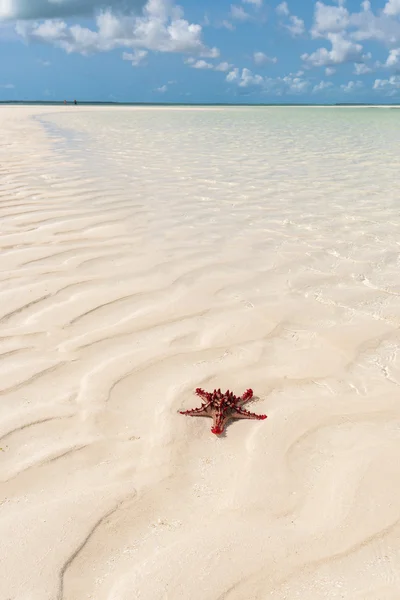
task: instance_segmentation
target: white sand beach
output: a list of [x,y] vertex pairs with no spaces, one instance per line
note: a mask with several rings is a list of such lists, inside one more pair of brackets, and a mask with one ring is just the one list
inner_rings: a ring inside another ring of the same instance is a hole
[[[0,111],[0,448],[0,600],[397,600],[400,596],[400,322],[399,111],[345,108],[118,108],[1,106]],[[200,406],[194,389],[230,388],[239,395],[251,386],[256,397],[248,409],[269,415],[266,421],[234,421],[220,438],[210,432],[211,420],[180,415],[178,411]]]

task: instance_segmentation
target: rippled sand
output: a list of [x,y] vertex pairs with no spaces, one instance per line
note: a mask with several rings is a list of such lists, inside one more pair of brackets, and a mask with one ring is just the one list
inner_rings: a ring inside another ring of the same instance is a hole
[[[386,110],[243,108],[195,110],[171,109],[9,108],[0,110],[0,370],[0,478],[0,600],[323,600],[398,600],[400,593],[400,333],[399,112]],[[177,411],[199,405],[193,391],[197,386],[230,388],[239,393],[252,386],[257,397],[250,410],[268,413],[268,421],[235,421],[220,439],[210,433],[211,421],[180,416]]]

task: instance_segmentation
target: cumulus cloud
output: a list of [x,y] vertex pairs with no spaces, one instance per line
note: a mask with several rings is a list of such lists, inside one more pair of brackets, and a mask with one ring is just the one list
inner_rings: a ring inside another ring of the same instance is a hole
[[193,68],[201,70],[213,70],[221,72],[226,72],[232,69],[233,65],[227,62],[221,62],[216,65],[202,59],[198,60],[192,57],[188,57],[184,62],[189,65]]
[[315,3],[314,19],[311,31],[312,37],[329,39],[332,34],[336,34],[349,41],[353,42],[374,41],[390,47],[398,47],[400,43],[400,21],[398,17],[400,13],[400,0],[387,0],[383,10],[373,12],[370,0],[363,0],[358,11],[352,12],[346,7],[345,2],[337,2],[337,5],[327,4],[320,0]]
[[209,69],[213,69],[214,67],[212,64],[202,59],[195,61],[191,64],[192,69],[193,68],[203,70]]
[[265,54],[262,52],[254,52],[253,57],[253,59],[256,65],[264,65],[268,63],[277,63],[277,58],[275,57],[270,57]]
[[247,68],[242,69],[241,74],[238,68],[235,68],[226,75],[226,81],[230,83],[234,82],[238,84],[238,86],[242,88],[246,88],[252,86],[261,86],[264,82],[264,78],[260,75],[251,73],[253,72]]
[[229,21],[227,20],[223,20],[221,24],[222,26],[223,27],[231,31],[233,31],[235,30],[235,26]]
[[115,8],[119,10],[127,9],[131,11],[142,8],[145,4],[145,0],[0,0],[0,20],[15,20],[53,18],[63,18],[71,16],[84,15],[89,15],[96,11],[108,8]]
[[329,81],[321,81],[321,82],[313,87],[312,92],[313,94],[318,93],[325,91],[330,88],[333,87],[333,83]]
[[287,2],[285,1],[283,2],[282,2],[276,7],[276,11],[278,15],[283,16],[289,16],[290,13]]
[[254,73],[245,67],[241,72],[237,67],[227,74],[226,79],[227,83],[235,83],[240,88],[249,88],[258,89],[264,92],[268,92],[277,95],[290,94],[290,95],[306,93],[310,87],[309,81],[296,74],[290,74],[286,76],[277,78],[265,77]]
[[392,76],[388,79],[376,79],[374,83],[373,88],[375,90],[395,90],[400,89],[400,76],[396,75]]
[[400,0],[388,0],[383,10],[384,14],[391,16],[396,16],[400,14]]
[[[222,21],[221,26],[233,32],[236,28],[232,21],[235,21],[243,23],[255,20],[254,10],[252,14],[248,12],[243,6],[236,4],[230,4],[230,12],[229,16],[230,20],[226,19]],[[251,5],[253,8],[258,9],[262,6],[264,0],[242,0],[243,4]]]
[[253,74],[252,71],[247,68],[243,68],[239,83],[239,86],[245,88],[251,86],[259,86],[264,83],[264,79],[261,75],[257,74]]
[[362,53],[363,49],[361,45],[344,38],[340,33],[330,33],[326,36],[332,45],[331,50],[321,47],[311,54],[304,54],[300,57],[308,66],[315,67],[338,65],[349,62],[362,62]]
[[290,15],[289,18],[289,22],[290,23],[286,24],[286,27],[293,36],[297,36],[302,35],[305,31],[305,25],[303,20],[298,17],[294,15]]
[[384,66],[385,66],[392,69],[398,69],[400,65],[400,48],[395,48],[391,50],[390,50],[386,61]]
[[332,67],[327,67],[325,70],[326,77],[327,76],[331,76],[336,73],[336,69]]
[[11,83],[7,83],[5,84],[0,84],[0,88],[3,89],[12,90],[10,89],[15,89],[15,85]]
[[348,27],[350,20],[349,14],[346,8],[341,5],[337,6],[331,5],[325,5],[322,1],[317,1],[315,5],[314,22],[311,32],[314,37],[322,37],[329,33],[336,33],[341,32]]
[[286,1],[284,1],[276,7],[276,13],[284,18],[282,25],[294,36],[302,35],[305,31],[305,25],[303,20],[295,15],[291,15],[288,5]]
[[241,0],[244,2],[242,3],[253,5],[257,8],[261,8],[261,7],[263,4],[263,0]]
[[233,69],[233,65],[225,61],[214,64],[211,63],[202,59],[197,60],[193,57],[188,57],[184,62],[192,68],[203,70],[213,70],[219,72],[226,73],[231,70],[236,70],[238,69]]
[[239,78],[239,69],[237,68],[235,68],[227,74],[226,79],[227,82],[230,83],[237,81]]
[[385,45],[390,46],[397,45],[400,41],[400,23],[398,19],[383,13],[379,14],[374,14],[370,9],[359,12],[350,15],[350,25],[355,30],[351,32],[351,37],[356,40],[361,41],[367,40],[376,41]]
[[346,84],[343,84],[339,87],[346,93],[350,93],[360,89],[364,87],[362,82],[360,81],[350,81]]
[[369,40],[378,42],[390,47],[400,43],[400,22],[397,17],[400,13],[398,8],[400,5],[400,0],[389,0],[385,5],[383,10],[373,13],[370,0],[364,0],[358,12],[350,12],[344,5],[338,6],[326,5],[322,1],[318,0],[315,7],[314,22],[311,32],[314,37],[326,37],[326,34],[337,32],[350,38],[357,41]]
[[364,63],[355,63],[354,66],[354,74],[360,76],[360,75],[364,75],[372,72],[372,71],[371,67],[370,67]]
[[232,19],[240,21],[246,21],[251,19],[252,18],[250,14],[246,12],[242,6],[235,5],[231,5],[231,11],[230,15]]
[[123,60],[131,62],[132,66],[137,66],[142,63],[147,56],[148,55],[148,51],[144,50],[135,50],[131,53],[124,52],[122,56]]
[[233,65],[227,62],[222,62],[215,66],[215,70],[221,72],[225,72],[229,71],[232,67]]
[[168,90],[168,86],[165,84],[157,88],[156,88],[155,92],[156,91],[160,93],[164,93]]
[[277,79],[277,84],[282,83],[284,87],[284,92],[291,94],[301,94],[307,92],[310,86],[309,81],[295,75],[294,76],[290,74],[290,75]]
[[198,24],[192,24],[183,18],[183,11],[166,0],[148,0],[141,16],[114,14],[109,10],[96,16],[96,27],[92,29],[76,24],[69,26],[65,21],[58,19],[51,19],[40,23],[18,22],[16,27],[17,33],[27,40],[55,45],[70,53],[75,52],[85,54],[110,50],[120,47],[148,51],[189,53],[203,57],[218,57],[219,51],[215,48],[207,48],[202,41],[202,27]]

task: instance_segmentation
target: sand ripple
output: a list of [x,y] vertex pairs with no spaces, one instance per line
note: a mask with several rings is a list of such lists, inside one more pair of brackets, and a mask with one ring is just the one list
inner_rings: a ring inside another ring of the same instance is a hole
[[[196,598],[203,600],[298,599],[396,600],[400,593],[400,465],[395,458],[400,441],[400,318],[398,186],[398,130],[396,112],[270,109],[158,110],[33,109],[3,108],[0,117],[0,362],[1,598],[17,600],[111,600]],[[256,390],[255,410],[269,414],[267,422],[235,422],[222,440],[210,435],[208,420],[182,418],[176,411],[196,404],[192,391],[198,386]]]

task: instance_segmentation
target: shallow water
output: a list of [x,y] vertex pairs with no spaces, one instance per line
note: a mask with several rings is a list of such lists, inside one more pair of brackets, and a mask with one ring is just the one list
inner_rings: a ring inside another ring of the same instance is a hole
[[[2,124],[0,204],[1,241],[0,280],[0,352],[2,356],[2,423],[3,523],[1,531],[5,596],[19,599],[112,600],[192,598],[202,600],[295,599],[395,600],[400,593],[399,462],[395,459],[400,443],[400,323],[399,112],[382,109],[310,108],[96,109],[68,107],[53,113],[37,108],[35,123],[24,121],[29,113],[14,113]],[[268,414],[268,420],[235,422],[220,439],[210,433],[210,420],[185,418],[176,411],[197,405],[193,392],[197,386],[229,388],[238,393],[252,386],[257,399],[250,410]],[[29,154],[20,140],[32,140]]]

